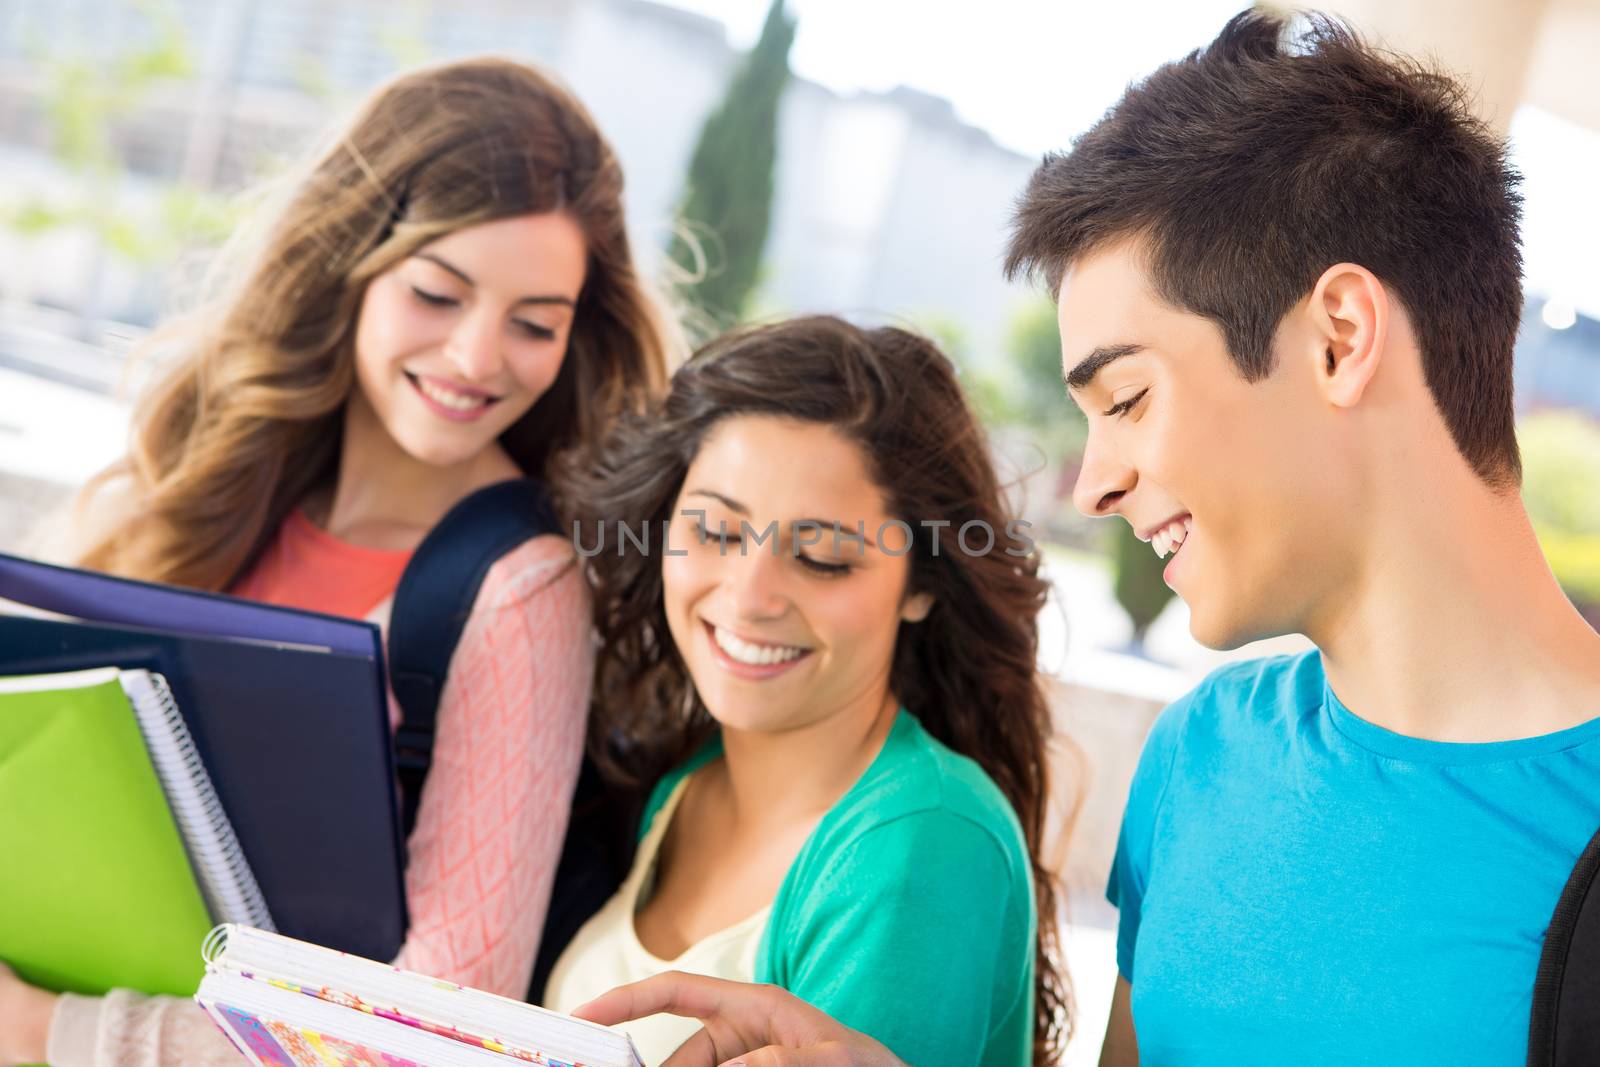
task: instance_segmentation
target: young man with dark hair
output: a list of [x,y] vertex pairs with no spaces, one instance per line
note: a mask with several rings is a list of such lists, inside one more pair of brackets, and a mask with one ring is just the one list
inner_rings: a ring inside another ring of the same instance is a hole
[[1566,879],[1600,821],[1600,639],[1565,598],[1548,569],[1520,500],[1511,358],[1521,313],[1517,178],[1453,81],[1368,47],[1341,25],[1318,18],[1292,43],[1273,15],[1238,15],[1212,44],[1137,84],[1070,152],[1045,158],[1018,208],[1007,271],[1042,275],[1058,297],[1066,383],[1091,427],[1074,501],[1090,516],[1121,516],[1164,557],[1167,581],[1187,602],[1196,639],[1222,649],[1274,634],[1305,633],[1317,651],[1224,667],[1163,713],[1152,731],[1133,782],[1107,895],[1120,907],[1119,980],[1104,1063],[1514,1063],[1526,1060],[1531,997],[1545,931]]
[[[1042,275],[1059,301],[1066,387],[1090,421],[1076,501],[1088,515],[1122,517],[1169,562],[1165,578],[1188,603],[1194,636],[1219,649],[1286,632],[1310,636],[1314,652],[1232,665],[1215,673],[1158,718],[1134,777],[1108,892],[1120,909],[1117,988],[1102,1063],[1526,1063],[1531,999],[1547,927],[1572,867],[1600,823],[1600,641],[1550,575],[1522,505],[1512,402],[1512,354],[1521,312],[1517,177],[1452,80],[1367,46],[1339,24],[1317,18],[1292,42],[1280,18],[1252,11],[1234,18],[1212,44],[1140,82],[1067,153],[1046,157],[1018,205],[1007,273]],[[707,1032],[679,1063],[700,1067],[767,1043],[747,1064],[891,1064],[888,1053],[777,994],[668,976],[596,1003],[606,1022],[646,1005],[708,1018]]]

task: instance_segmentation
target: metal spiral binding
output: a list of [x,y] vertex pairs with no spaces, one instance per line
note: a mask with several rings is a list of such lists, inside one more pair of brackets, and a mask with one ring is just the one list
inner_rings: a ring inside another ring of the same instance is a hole
[[203,942],[201,948],[201,957],[208,967],[213,966],[227,948],[230,935],[234,928],[233,924],[220,924],[212,929]]
[[160,736],[148,738],[151,757],[161,778],[177,788],[168,788],[169,803],[187,845],[214,919],[226,923],[239,923],[271,931],[275,928],[262,894],[165,679],[157,673],[145,673],[160,716]]

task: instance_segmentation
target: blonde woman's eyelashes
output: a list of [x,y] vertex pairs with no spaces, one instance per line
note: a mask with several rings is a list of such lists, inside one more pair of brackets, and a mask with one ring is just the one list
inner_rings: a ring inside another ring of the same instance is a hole
[[[455,298],[427,290],[412,283],[409,287],[414,296],[426,306],[440,308],[459,306],[460,301]],[[511,323],[521,331],[536,340],[553,340],[557,335],[557,331],[549,327],[528,320],[513,318]]]

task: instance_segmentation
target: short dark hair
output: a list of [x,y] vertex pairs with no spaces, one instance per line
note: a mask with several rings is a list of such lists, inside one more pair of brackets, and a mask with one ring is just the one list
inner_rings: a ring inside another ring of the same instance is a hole
[[1006,275],[1042,277],[1054,295],[1070,263],[1122,237],[1144,240],[1153,287],[1160,298],[1219,324],[1233,360],[1247,381],[1260,380],[1273,370],[1272,339],[1283,316],[1329,266],[1348,260],[1377,275],[1404,306],[1417,334],[1426,382],[1462,456],[1491,485],[1518,484],[1522,470],[1514,429],[1512,357],[1522,310],[1519,177],[1507,162],[1504,142],[1471,113],[1464,89],[1448,77],[1413,60],[1372,48],[1345,24],[1323,15],[1308,15],[1305,31],[1291,38],[1282,17],[1252,10],[1233,17],[1213,42],[1136,83],[1068,152],[1048,154],[1032,176],[1015,212]]

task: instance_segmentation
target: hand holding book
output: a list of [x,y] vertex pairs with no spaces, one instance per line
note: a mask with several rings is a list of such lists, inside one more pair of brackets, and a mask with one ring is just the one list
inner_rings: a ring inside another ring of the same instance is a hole
[[516,1062],[555,1067],[643,1067],[627,1034],[526,1004],[252,928],[227,925],[215,930],[204,948],[207,973],[195,998],[242,1053],[258,1067],[323,1067],[330,1062],[384,1063],[390,1067],[473,1067]]
[[610,1026],[662,1012],[703,1021],[705,1027],[676,1051],[661,1067],[907,1067],[885,1047],[865,1035],[845,1027],[821,1011],[776,986],[747,984],[678,972],[669,972],[616,989],[575,1010],[574,1016]]

